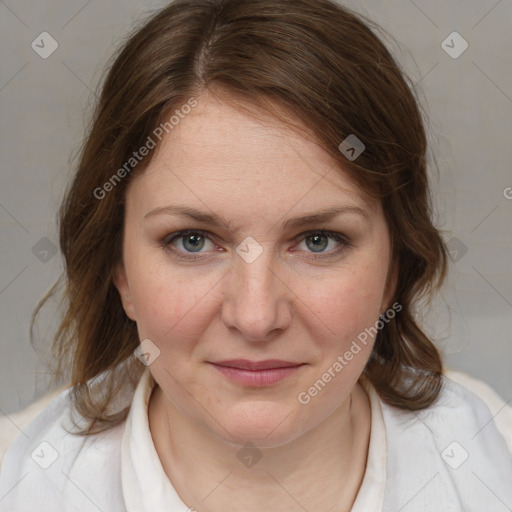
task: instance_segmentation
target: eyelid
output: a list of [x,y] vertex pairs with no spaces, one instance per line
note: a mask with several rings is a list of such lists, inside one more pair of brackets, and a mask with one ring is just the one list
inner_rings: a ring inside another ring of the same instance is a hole
[[207,231],[199,229],[185,229],[171,233],[163,238],[160,243],[164,250],[171,253],[179,259],[191,261],[204,260],[208,258],[210,254],[200,253],[188,253],[180,250],[172,246],[173,241],[187,236],[191,234],[198,234],[209,240],[216,245],[217,245],[212,238],[215,238],[213,234]]
[[345,235],[343,233],[329,230],[325,229],[317,229],[315,230],[311,230],[302,232],[295,237],[294,236],[294,240],[301,240],[310,236],[318,234],[323,235],[330,236],[335,239],[338,238],[347,242],[349,242],[349,238]]
[[351,248],[353,248],[353,244],[349,238],[349,237],[339,232],[320,229],[315,230],[310,230],[299,234],[294,240],[302,241],[310,236],[317,235],[324,235],[336,241],[340,245],[336,248],[326,252],[307,252],[307,258],[315,260],[325,259],[337,257],[342,253]]
[[167,235],[163,238],[162,242],[169,244],[176,239],[192,234],[198,234],[207,238],[211,240],[213,234],[207,231],[199,229],[186,229],[174,232]]

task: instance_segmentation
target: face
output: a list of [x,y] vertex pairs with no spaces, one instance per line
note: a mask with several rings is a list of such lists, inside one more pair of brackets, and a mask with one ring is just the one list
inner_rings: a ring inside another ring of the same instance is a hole
[[257,441],[260,446],[284,444],[313,429],[345,405],[369,357],[373,341],[369,336],[365,345],[356,338],[376,321],[389,305],[391,290],[386,287],[390,258],[390,237],[381,207],[364,195],[321,147],[274,120],[249,115],[209,94],[198,97],[198,106],[172,129],[146,170],[134,178],[127,190],[123,258],[124,263],[117,268],[116,281],[127,315],[136,322],[141,341],[148,339],[161,351],[149,368],[173,410],[229,442]]

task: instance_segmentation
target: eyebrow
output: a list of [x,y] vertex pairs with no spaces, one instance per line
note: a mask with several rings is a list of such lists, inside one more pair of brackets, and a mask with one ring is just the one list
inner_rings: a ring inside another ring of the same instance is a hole
[[[342,214],[352,214],[361,216],[367,221],[371,218],[366,210],[357,206],[344,205],[342,206],[336,206],[324,209],[312,214],[291,218],[287,220],[282,224],[282,228],[295,228],[326,222]],[[231,228],[232,223],[228,221],[223,217],[217,214],[198,210],[192,207],[181,205],[170,205],[156,208],[147,213],[144,218],[147,219],[159,214],[186,216],[195,220],[201,222],[215,226],[221,226],[228,230]]]

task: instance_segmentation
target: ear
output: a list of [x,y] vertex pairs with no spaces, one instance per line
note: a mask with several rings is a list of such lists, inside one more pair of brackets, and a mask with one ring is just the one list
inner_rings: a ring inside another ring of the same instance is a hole
[[383,315],[391,306],[391,303],[396,290],[397,285],[398,281],[398,262],[391,260],[386,280],[385,289],[381,306],[381,311]]
[[114,274],[114,284],[118,291],[124,310],[126,314],[131,320],[136,321],[136,314],[133,299],[131,295],[130,289],[124,266],[121,262],[115,267]]

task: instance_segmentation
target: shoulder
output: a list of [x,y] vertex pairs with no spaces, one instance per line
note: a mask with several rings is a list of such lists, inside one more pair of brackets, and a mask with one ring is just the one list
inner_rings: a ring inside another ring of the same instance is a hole
[[[472,512],[499,507],[500,501],[512,503],[512,458],[506,438],[510,433],[506,426],[502,428],[503,432],[498,429],[496,419],[501,414],[510,414],[505,403],[486,385],[469,377],[448,372],[443,379],[443,387],[437,402],[429,408],[419,411],[404,411],[382,404],[382,410],[385,423],[388,452],[386,498],[388,507],[383,510],[392,510],[411,500],[408,510],[430,510],[434,503],[447,510]],[[483,400],[490,398],[491,407]]]
[[431,426],[437,426],[440,431],[449,430],[455,426],[467,429],[472,426],[478,429],[489,426],[493,432],[500,432],[499,436],[507,445],[508,449],[512,454],[512,407],[506,402],[487,384],[464,373],[456,371],[446,371],[443,376],[443,382],[442,389],[436,403],[426,409],[418,411],[405,411],[389,406],[383,405],[386,412],[386,416],[399,424],[421,421],[426,422]]
[[493,422],[498,430],[505,440],[509,452],[512,453],[512,390],[510,397],[506,397],[508,401],[506,401],[493,390],[489,385],[484,382],[459,371],[450,370],[445,372],[445,380],[452,381],[470,392],[472,396],[476,396],[489,410],[492,415]]
[[410,432],[418,432],[428,433],[439,442],[447,436],[456,439],[466,439],[467,444],[485,443],[492,439],[494,445],[498,445],[512,456],[512,408],[491,389],[488,385],[461,372],[448,371],[443,376],[443,386],[437,401],[431,407],[418,411],[405,411],[392,407],[384,405],[383,412],[390,425],[398,429],[406,429]]
[[75,422],[80,426],[85,425],[73,413],[69,388],[59,394],[25,427],[6,451],[0,470],[0,510],[18,511],[26,510],[38,503],[45,503],[46,509],[63,510],[91,510],[91,502],[102,510],[123,510],[115,501],[122,495],[120,477],[120,448],[123,429],[123,424],[96,435],[88,436],[80,436],[72,433],[76,431]]
[[8,414],[4,413],[0,420],[0,467],[2,462],[4,455],[8,448],[18,436],[22,434],[24,430],[49,404],[67,388],[67,386],[55,390],[44,395],[24,408],[15,412]]

